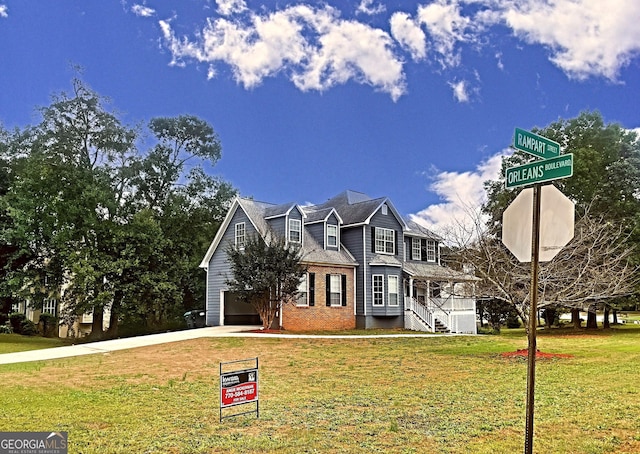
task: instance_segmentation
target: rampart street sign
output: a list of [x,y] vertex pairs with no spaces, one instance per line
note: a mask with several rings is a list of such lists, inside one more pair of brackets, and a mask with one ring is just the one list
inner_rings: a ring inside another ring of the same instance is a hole
[[560,147],[559,143],[525,130],[519,128],[515,128],[514,139],[514,147],[517,149],[538,157],[545,159],[556,157],[560,154]]
[[569,153],[560,155],[554,158],[538,161],[506,169],[505,182],[506,188],[513,188],[530,184],[547,182],[552,180],[570,177],[573,175],[573,154]]

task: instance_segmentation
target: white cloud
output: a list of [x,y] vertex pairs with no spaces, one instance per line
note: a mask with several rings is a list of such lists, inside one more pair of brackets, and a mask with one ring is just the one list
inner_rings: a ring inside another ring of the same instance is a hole
[[433,3],[418,7],[417,19],[419,23],[425,25],[428,34],[432,41],[432,46],[436,52],[442,56],[439,60],[443,67],[450,67],[459,65],[460,61],[460,56],[458,51],[456,51],[456,45],[468,39],[465,35],[467,30],[471,23],[470,18],[462,15],[457,0],[439,0]]
[[0,5],[0,17],[5,18],[9,17],[8,16],[8,9],[6,5]]
[[324,90],[351,80],[368,84],[383,92],[389,93],[395,101],[405,92],[404,74],[401,61],[396,58],[391,49],[392,43],[390,36],[383,31],[355,21],[334,20],[315,28],[319,34],[317,46],[310,47],[307,62],[302,70],[293,76],[293,81],[301,90]]
[[131,11],[136,15],[140,17],[150,17],[154,15],[155,15],[155,10],[144,5],[139,4],[135,4],[131,7]]
[[384,4],[380,3],[374,5],[374,0],[361,0],[355,12],[370,15],[374,15],[382,13],[386,11],[386,7]]
[[[617,80],[619,73],[640,51],[640,27],[635,26],[640,14],[640,2],[636,0],[618,0],[611,2],[595,0],[434,0],[418,5],[414,14],[397,11],[389,11],[388,31],[356,19],[342,19],[339,10],[325,2],[298,3],[275,11],[249,9],[245,0],[215,0],[218,15],[209,19],[204,27],[193,32],[193,37],[175,37],[171,20],[160,21],[166,45],[172,56],[171,65],[184,65],[190,60],[208,63],[208,78],[216,77],[220,65],[229,65],[237,82],[248,88],[257,87],[266,77],[285,76],[301,90],[326,90],[349,81],[369,85],[397,99],[406,92],[405,66],[408,56],[416,62],[425,61],[438,63],[441,69],[455,70],[461,66],[463,51],[471,47],[478,51],[491,42],[493,27],[505,26],[511,29],[516,37],[530,45],[548,48],[549,59],[570,77],[579,80],[594,76]],[[377,0],[358,0],[356,13],[377,14],[385,11],[390,3]],[[458,102],[468,102],[472,93],[467,82],[451,84]],[[507,70],[501,51],[489,46],[499,70]],[[154,10],[137,4],[138,15],[150,14]],[[6,6],[0,13],[6,15]]]
[[469,102],[470,98],[469,97],[467,85],[466,81],[463,80],[458,82],[450,82],[449,84],[453,91],[454,98],[459,102]]
[[411,219],[437,232],[445,232],[462,225],[468,226],[474,221],[473,216],[486,201],[486,193],[484,189],[484,181],[497,179],[500,174],[502,159],[509,151],[497,154],[479,164],[475,171],[461,172],[438,172],[434,178],[434,182],[430,185],[429,190],[436,193],[444,202],[432,205],[417,213],[410,216]]
[[216,0],[216,4],[218,5],[217,12],[222,15],[228,16],[229,15],[243,12],[247,9],[246,4],[244,0]]
[[640,53],[640,28],[637,23],[640,16],[640,3],[636,0],[619,0],[612,2],[597,0],[557,0],[553,2],[543,2],[536,0],[506,2],[502,18],[517,36],[532,44],[541,44],[548,47],[551,52],[550,60],[569,76],[580,80],[593,76],[601,76],[615,81],[621,68],[627,65],[632,57]]
[[406,13],[399,12],[392,15],[390,21],[391,33],[395,40],[399,42],[401,46],[407,48],[411,54],[413,59],[417,61],[425,58],[427,53],[426,44],[426,35],[417,23]]
[[[213,64],[223,62],[231,67],[236,80],[247,88],[256,87],[264,78],[285,72],[300,90],[324,90],[351,80],[368,84],[390,95],[395,101],[406,91],[402,63],[392,52],[393,40],[386,32],[358,22],[340,19],[338,11],[330,7],[314,8],[304,5],[296,5],[268,15],[250,14],[250,20],[242,22],[225,19],[210,20],[192,42],[188,38],[177,39],[168,21],[160,21],[166,43],[173,56],[172,64],[183,64],[185,58]],[[215,74],[215,70],[209,70],[209,76]]]

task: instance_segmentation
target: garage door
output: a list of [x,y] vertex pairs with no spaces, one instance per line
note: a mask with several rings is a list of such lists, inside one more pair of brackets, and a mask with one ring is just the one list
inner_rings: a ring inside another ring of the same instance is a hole
[[261,325],[262,323],[260,317],[251,305],[238,300],[232,292],[226,291],[224,294],[224,325]]

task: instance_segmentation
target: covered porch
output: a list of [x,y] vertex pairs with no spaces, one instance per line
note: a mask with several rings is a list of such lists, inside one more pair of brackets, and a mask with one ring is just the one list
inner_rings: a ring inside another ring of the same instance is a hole
[[476,302],[474,294],[476,277],[468,274],[437,265],[406,263],[404,269],[405,326],[412,330],[449,333],[477,333],[476,314]]

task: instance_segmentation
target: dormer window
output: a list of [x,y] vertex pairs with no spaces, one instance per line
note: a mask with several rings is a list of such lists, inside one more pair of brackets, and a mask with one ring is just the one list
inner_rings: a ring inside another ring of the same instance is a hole
[[337,225],[333,225],[329,224],[327,226],[327,246],[333,247],[337,247],[338,241],[338,230]]
[[295,243],[301,243],[301,221],[297,219],[289,219],[289,241]]

